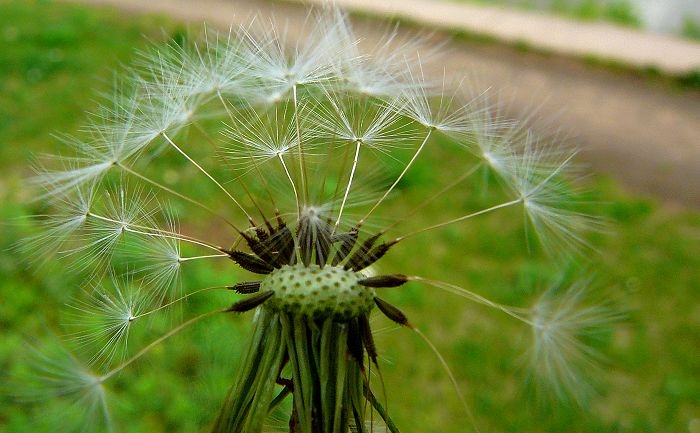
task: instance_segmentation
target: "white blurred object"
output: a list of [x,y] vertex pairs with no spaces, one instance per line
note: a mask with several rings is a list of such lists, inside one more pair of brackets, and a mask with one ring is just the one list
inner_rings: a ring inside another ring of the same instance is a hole
[[696,0],[632,0],[631,2],[634,8],[639,15],[644,27],[652,31],[676,33],[680,31],[686,18],[692,19],[696,22],[700,22],[700,1]]

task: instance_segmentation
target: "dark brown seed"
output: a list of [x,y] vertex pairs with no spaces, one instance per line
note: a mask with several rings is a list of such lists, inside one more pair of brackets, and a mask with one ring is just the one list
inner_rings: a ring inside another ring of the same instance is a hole
[[270,241],[271,250],[279,252],[276,256],[274,266],[279,267],[286,265],[291,265],[296,263],[296,258],[294,244],[294,240],[291,232],[287,226],[282,222],[278,227],[274,235]]
[[391,320],[399,324],[410,328],[412,327],[404,313],[394,306],[383,300],[375,296],[375,302],[377,306],[383,314]]
[[252,254],[245,253],[240,251],[229,251],[228,253],[231,259],[241,266],[242,268],[254,273],[261,274],[269,274],[274,268],[264,261]]
[[312,238],[314,235],[311,228],[309,223],[308,218],[302,218],[299,222],[297,229],[297,235],[302,262],[304,265],[308,267],[311,261],[313,250],[313,245],[314,243]]
[[338,249],[332,261],[332,265],[336,266],[347,257],[350,252],[351,252],[357,241],[359,231],[357,227],[355,227],[350,230],[350,232],[332,236],[331,243],[340,242]]
[[348,343],[348,351],[353,358],[362,366],[363,360],[363,355],[364,351],[363,346],[363,340],[361,332],[360,325],[357,318],[353,318],[349,323],[347,345]]
[[320,266],[324,266],[329,255],[331,246],[331,241],[332,227],[323,221],[319,223],[310,221],[308,217],[303,217],[299,223],[297,231],[297,236],[301,254],[302,260],[306,267],[310,265],[315,252],[315,263]]
[[246,241],[249,247],[253,252],[256,255],[263,261],[269,263],[274,263],[274,256],[269,246],[269,241],[261,241],[257,238],[247,234],[241,232],[241,235]]
[[369,357],[376,366],[377,363],[377,355],[376,346],[374,342],[368,317],[365,313],[358,319],[359,323],[359,329],[364,345]]
[[269,235],[267,231],[262,227],[256,227],[255,230],[257,236],[260,241],[260,242],[264,243],[269,237]]
[[233,304],[225,311],[228,312],[245,312],[253,309],[260,305],[274,295],[274,291],[266,291],[242,300]]
[[240,294],[250,294],[258,292],[260,288],[261,282],[259,281],[255,281],[253,282],[244,282],[238,283],[233,286],[228,286],[227,289],[235,291]]
[[381,232],[364,241],[362,245],[350,257],[348,261],[344,267],[347,270],[353,269],[357,269],[357,264],[363,261],[375,243],[381,235]]
[[315,241],[316,259],[316,264],[322,267],[325,265],[328,258],[330,254],[331,244],[332,227],[328,224],[324,224],[317,232]]
[[371,265],[384,256],[392,246],[396,244],[396,241],[391,241],[391,242],[382,244],[376,247],[369,253],[361,256],[354,260],[355,254],[348,264],[354,265],[350,268],[346,264],[346,269],[350,269],[355,271],[359,271]]
[[393,287],[397,287],[402,285],[408,281],[407,276],[402,274],[391,274],[389,275],[383,275],[365,278],[358,281],[359,284],[367,287],[384,288]]

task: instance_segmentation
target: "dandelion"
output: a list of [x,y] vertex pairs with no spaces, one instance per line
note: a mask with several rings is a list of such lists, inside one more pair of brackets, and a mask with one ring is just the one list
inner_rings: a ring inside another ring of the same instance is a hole
[[[399,432],[376,387],[381,378],[381,348],[375,343],[371,315],[377,312],[424,338],[455,386],[476,431],[474,418],[445,359],[402,310],[384,299],[384,292],[410,283],[433,287],[501,312],[533,329],[532,361],[534,374],[560,394],[581,384],[582,369],[592,355],[581,335],[613,318],[598,307],[583,305],[583,282],[559,298],[546,295],[533,309],[502,305],[474,291],[401,268],[390,274],[378,271],[377,263],[397,248],[410,248],[411,240],[509,208],[521,207],[545,248],[555,255],[586,247],[585,232],[595,221],[576,210],[564,179],[575,153],[540,140],[522,123],[503,118],[483,94],[469,99],[423,78],[421,56],[412,54],[416,45],[401,46],[392,33],[365,53],[344,14],[333,8],[309,17],[313,30],[294,44],[276,24],[258,32],[253,26],[221,34],[206,28],[204,42],[158,47],[143,53],[130,73],[129,89],[120,88],[84,129],[87,139],[63,139],[76,155],[50,157],[39,164],[36,178],[55,213],[40,219],[45,230],[26,244],[31,248],[44,248],[78,264],[74,271],[90,271],[82,296],[72,303],[68,337],[88,359],[84,368],[73,355],[50,358],[45,384],[62,388],[52,396],[79,394],[90,400],[91,413],[110,417],[104,390],[111,380],[174,335],[210,317],[254,311],[252,335],[233,383],[213,424],[213,432],[261,432],[282,420],[288,431],[304,433]],[[436,146],[465,161],[463,170],[405,213],[392,216],[389,203],[424,157]],[[505,187],[487,206],[411,229],[404,228],[413,216],[447,194],[458,194],[464,183],[482,167],[489,167]],[[193,297],[203,298],[214,290],[227,291],[233,300],[199,315],[186,315],[176,326],[137,349],[129,337],[142,318],[163,315]],[[190,262],[230,261],[250,276],[218,287],[188,287],[179,280]],[[177,204],[179,217],[188,222],[205,216],[219,226],[213,233],[195,234],[192,224],[179,226],[168,203]],[[183,163],[185,183],[167,183],[158,173],[159,163]]]
[[[611,306],[609,302],[592,303],[588,294],[589,288],[586,282],[582,281],[565,288],[555,285],[542,295],[531,311],[533,345],[529,354],[533,374],[538,378],[538,383],[549,385],[559,398],[582,400],[592,393],[591,382],[582,379],[584,375],[589,378],[596,375],[600,368],[597,362],[602,358],[601,354],[591,346],[586,344],[587,340],[594,338],[606,327],[621,317],[621,313]],[[557,291],[562,292],[557,296]]]
[[89,360],[90,364],[97,364],[110,363],[114,357],[122,359],[125,353],[116,353],[126,349],[131,326],[139,318],[143,308],[145,300],[139,290],[123,284],[113,276],[111,284],[113,288],[101,287],[96,287],[87,293],[85,299],[78,299],[69,307],[73,309],[73,322],[68,325],[75,330],[66,336],[77,341],[81,346],[98,347]]
[[[104,378],[94,373],[84,364],[61,345],[51,344],[44,344],[39,347],[31,345],[31,359],[24,372],[17,396],[22,400],[28,402],[39,402],[54,398],[61,398],[66,400],[75,408],[79,408],[82,418],[75,420],[71,419],[72,423],[63,427],[74,431],[91,430],[112,431],[111,415],[107,400],[107,391],[104,385]],[[68,420],[67,413],[62,413],[62,419],[65,424]]]

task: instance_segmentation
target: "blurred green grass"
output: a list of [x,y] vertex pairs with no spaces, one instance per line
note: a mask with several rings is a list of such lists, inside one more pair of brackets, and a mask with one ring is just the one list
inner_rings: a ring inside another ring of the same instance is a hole
[[626,0],[552,0],[548,1],[534,0],[453,0],[451,1],[468,2],[489,5],[501,5],[528,10],[541,10],[558,15],[584,21],[604,21],[631,27],[641,27],[641,20],[633,2]]
[[[527,330],[498,314],[436,290],[412,284],[387,294],[438,345],[456,374],[483,432],[617,432],[688,431],[692,420],[700,419],[700,278],[700,215],[694,212],[667,209],[663,205],[623,194],[610,179],[593,179],[590,199],[598,204],[593,209],[610,221],[609,233],[592,236],[597,251],[586,270],[628,310],[628,316],[600,345],[609,356],[604,384],[587,409],[564,404],[540,405],[522,387],[525,376],[520,355],[527,347]],[[21,369],[26,342],[59,328],[65,304],[80,286],[80,277],[67,272],[58,262],[36,270],[27,264],[29,258],[8,248],[33,230],[23,217],[35,213],[41,205],[30,201],[22,180],[29,175],[30,155],[58,149],[51,132],[74,132],[84,119],[83,110],[95,107],[95,89],[110,91],[112,70],[133,58],[134,50],[147,46],[147,38],[157,41],[184,34],[181,26],[165,18],[121,16],[113,10],[91,9],[40,1],[0,1],[0,164],[0,273],[0,382],[5,382],[10,373]],[[116,403],[117,422],[125,432],[201,432],[214,416],[234,376],[236,363],[248,331],[249,316],[216,318],[196,326],[162,345],[111,384]],[[520,213],[513,211],[490,216],[425,237],[417,237],[382,260],[383,271],[411,273],[456,283],[504,303],[527,305],[562,269],[542,254],[528,252]],[[405,432],[469,432],[469,422],[436,359],[420,340],[405,330],[391,330],[378,335],[391,413]],[[436,150],[412,170],[397,198],[389,204],[398,216],[463,169],[447,150]],[[22,405],[4,391],[0,397],[0,431],[27,432],[52,425],[51,413],[68,418],[76,413],[58,401],[47,406]],[[183,285],[186,290],[245,279],[228,262],[209,266],[193,266],[184,273]],[[465,190],[463,195],[446,197],[411,221],[416,227],[480,204],[485,196]],[[226,294],[192,299],[182,314],[186,317],[232,301]],[[163,332],[170,323],[167,319],[152,321],[144,342]],[[206,220],[193,227],[206,234]],[[471,184],[476,190],[483,178]]]

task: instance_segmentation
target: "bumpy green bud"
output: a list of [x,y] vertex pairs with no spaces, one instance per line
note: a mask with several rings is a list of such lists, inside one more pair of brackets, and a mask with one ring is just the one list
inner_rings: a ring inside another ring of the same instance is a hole
[[260,287],[261,291],[273,291],[274,295],[265,305],[273,310],[319,319],[331,317],[338,320],[346,320],[368,313],[374,305],[375,290],[357,283],[366,276],[359,273],[346,270],[341,266],[326,266],[322,268],[316,265],[305,266],[298,264],[276,269],[263,280]]

